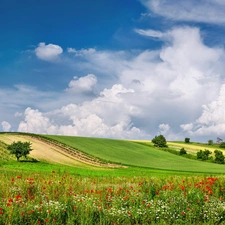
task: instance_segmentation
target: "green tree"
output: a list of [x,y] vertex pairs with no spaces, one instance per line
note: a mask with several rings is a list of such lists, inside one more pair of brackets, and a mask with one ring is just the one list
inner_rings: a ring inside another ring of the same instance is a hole
[[179,154],[182,155],[187,154],[187,151],[183,148],[181,148]]
[[201,150],[197,152],[197,159],[206,160],[210,159],[209,158],[209,155],[213,152],[208,151],[210,150],[205,149],[204,151]]
[[221,142],[219,146],[221,148],[225,148],[225,142]]
[[190,138],[185,137],[187,138],[185,138],[185,143],[190,143]]
[[222,152],[223,151],[216,150],[214,151],[215,157],[215,163],[222,164],[224,164],[224,160],[225,158]]
[[208,140],[208,145],[213,145],[213,140]]
[[27,156],[30,152],[32,150],[31,147],[31,143],[29,142],[23,142],[19,141],[17,142],[13,142],[12,144],[8,145],[7,149],[11,152],[10,153],[15,155],[17,159],[18,162],[20,158],[23,157],[27,158]]
[[153,142],[154,146],[159,147],[167,147],[167,146],[166,142],[167,144],[166,138],[162,135],[158,135],[160,136],[154,136],[156,137],[152,139],[152,144]]

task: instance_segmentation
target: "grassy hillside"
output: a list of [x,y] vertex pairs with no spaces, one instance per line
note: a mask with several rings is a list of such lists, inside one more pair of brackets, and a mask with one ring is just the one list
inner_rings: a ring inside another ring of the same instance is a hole
[[75,148],[88,154],[107,160],[128,165],[152,168],[168,170],[185,171],[199,172],[218,173],[224,173],[225,169],[225,166],[212,163],[208,163],[189,159],[174,155],[170,153],[162,151],[158,149],[151,146],[147,146],[140,143],[127,141],[106,139],[96,138],[74,137],[66,136],[52,136],[46,135],[46,136],[63,143]]
[[9,152],[7,149],[7,146],[4,142],[0,141],[0,160],[2,160],[7,161],[12,159],[13,157]]

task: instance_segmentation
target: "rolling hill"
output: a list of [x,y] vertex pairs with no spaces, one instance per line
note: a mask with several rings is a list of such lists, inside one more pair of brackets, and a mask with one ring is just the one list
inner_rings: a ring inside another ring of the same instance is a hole
[[63,143],[77,149],[81,151],[96,157],[113,162],[120,163],[126,165],[142,167],[158,169],[170,170],[183,171],[202,172],[217,173],[225,173],[225,166],[212,163],[203,162],[189,159],[166,152],[158,149],[152,146],[147,146],[140,143],[128,141],[107,139],[97,138],[75,137],[65,136],[52,136],[45,136],[50,138]]
[[[39,160],[46,161],[51,163],[68,165],[83,168],[90,168],[96,166],[96,162],[103,166],[107,166],[109,162],[113,165],[115,164],[124,165],[131,167],[138,167],[164,170],[175,171],[203,172],[206,173],[225,173],[225,165],[219,165],[219,164],[203,162],[186,158],[166,152],[156,148],[149,144],[145,146],[141,143],[129,141],[98,138],[77,137],[71,136],[42,135],[0,134],[0,141],[9,144],[15,141],[30,141],[34,150],[31,152],[31,156]],[[89,159],[86,162],[85,159]]]

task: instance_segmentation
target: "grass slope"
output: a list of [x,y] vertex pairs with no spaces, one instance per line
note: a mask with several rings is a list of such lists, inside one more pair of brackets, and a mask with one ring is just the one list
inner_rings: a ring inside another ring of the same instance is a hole
[[95,138],[76,137],[66,136],[62,136],[44,135],[53,139],[68,145],[77,149],[93,156],[97,157],[114,162],[121,163],[127,165],[137,166],[144,167],[167,170],[186,171],[195,172],[218,173],[225,173],[225,166],[212,163],[208,163],[189,159],[174,155],[167,152],[162,151],[151,146],[148,146],[134,142],[118,140]]
[[12,159],[13,157],[9,152],[7,149],[7,146],[4,142],[0,141],[0,160],[2,160],[7,161]]

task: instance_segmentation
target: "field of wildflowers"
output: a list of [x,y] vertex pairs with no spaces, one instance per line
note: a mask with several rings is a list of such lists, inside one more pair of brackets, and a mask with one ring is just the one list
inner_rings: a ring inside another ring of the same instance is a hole
[[122,224],[126,225],[133,224],[225,224],[225,176],[219,176],[215,177],[193,176],[148,177],[87,177],[52,171],[52,173],[18,173],[6,171],[1,174],[0,187],[0,225],[39,224],[82,224],[93,225]]

